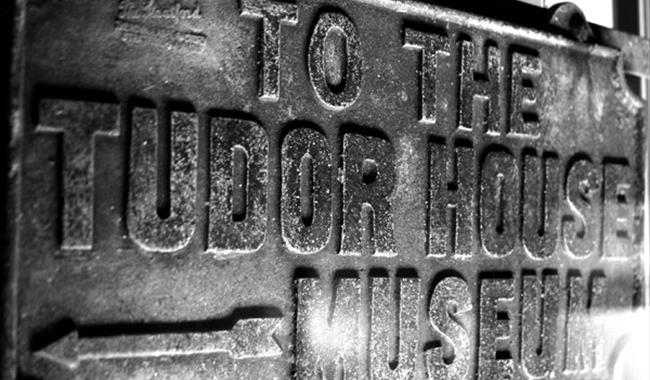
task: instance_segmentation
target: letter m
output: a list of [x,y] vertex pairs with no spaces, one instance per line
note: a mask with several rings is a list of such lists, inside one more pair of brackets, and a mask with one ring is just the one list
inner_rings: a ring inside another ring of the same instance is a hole
[[359,364],[361,355],[363,351],[360,336],[360,312],[359,308],[360,300],[360,281],[358,277],[347,277],[334,280],[334,286],[324,289],[317,278],[295,278],[294,284],[296,295],[296,315],[297,327],[295,340],[296,356],[296,370],[295,375],[297,379],[357,379],[361,374]]

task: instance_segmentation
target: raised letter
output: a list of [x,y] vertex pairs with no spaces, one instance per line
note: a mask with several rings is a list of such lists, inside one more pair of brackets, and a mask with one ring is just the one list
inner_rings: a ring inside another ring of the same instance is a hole
[[514,298],[514,285],[512,279],[481,279],[480,292],[479,350],[479,380],[499,379],[503,380],[512,379],[514,370],[512,356],[511,317],[512,302]]
[[324,135],[312,129],[300,128],[289,132],[285,138],[282,147],[282,199],[281,203],[282,223],[282,234],[288,245],[302,253],[314,252],[323,248],[327,242],[330,234],[332,202],[331,196],[332,170],[331,155]]
[[512,53],[512,77],[511,100],[511,123],[509,132],[514,133],[535,136],[539,135],[540,129],[538,105],[540,92],[538,90],[539,79],[541,75],[541,62],[538,56],[517,52]]
[[299,379],[355,379],[360,378],[359,360],[362,350],[360,331],[360,280],[356,278],[340,278],[335,280],[331,297],[324,297],[322,284],[316,278],[296,278],[294,282],[297,303],[296,308],[296,346],[295,377]]
[[214,118],[212,122],[210,156],[210,178],[209,249],[215,251],[250,252],[259,248],[264,241],[266,228],[266,196],[268,148],[268,140],[265,131],[255,122],[244,120],[225,118]]
[[470,41],[461,41],[461,75],[459,121],[461,127],[477,130],[481,133],[490,132],[500,133],[501,106],[499,102],[500,64],[500,51],[495,45],[479,41],[474,44]]
[[421,51],[421,65],[418,71],[420,83],[420,121],[435,123],[438,117],[443,113],[448,111],[447,102],[446,97],[441,95],[443,85],[442,80],[439,76],[438,72],[441,66],[441,62],[450,57],[450,46],[448,37],[437,34],[424,32],[409,28],[404,29],[404,46],[408,48],[417,49]]
[[279,95],[280,69],[280,28],[281,22],[291,25],[295,25],[298,19],[297,8],[295,4],[271,0],[242,0],[242,15],[262,19],[262,25],[261,35],[258,41],[259,57],[258,61],[259,67],[259,96],[267,99],[277,100]]
[[345,14],[338,12],[327,12],[320,15],[312,33],[308,50],[308,68],[312,85],[319,99],[331,106],[344,108],[352,104],[360,94],[362,74],[362,58],[358,33],[353,23]]
[[393,156],[393,149],[389,142],[381,138],[372,136],[364,136],[357,134],[345,134],[343,145],[344,157],[343,168],[344,172],[343,197],[344,212],[342,246],[342,253],[356,255],[365,254],[391,255],[395,253],[395,244],[393,232],[393,213],[391,201],[395,178]]
[[58,152],[60,171],[59,198],[62,202],[61,209],[61,228],[59,237],[62,250],[85,250],[92,249],[93,243],[95,196],[95,183],[94,173],[96,162],[107,158],[97,157],[96,148],[99,139],[117,140],[119,132],[118,120],[119,108],[113,104],[50,99],[45,99],[40,102],[39,113],[39,124],[35,130],[39,133],[54,134],[62,139],[62,152]]
[[637,211],[638,204],[636,186],[632,169],[627,164],[610,162],[604,165],[604,195],[603,256],[609,258],[617,258],[622,259],[629,258],[634,252],[634,245],[638,239],[637,230],[640,226],[640,217],[641,211]]
[[429,255],[438,256],[466,256],[471,255],[473,234],[472,224],[473,212],[473,204],[472,191],[474,172],[473,165],[474,155],[469,142],[461,141],[456,141],[456,145],[451,152],[451,157],[448,149],[444,142],[439,139],[431,139],[429,145],[430,156],[429,177]]
[[418,308],[420,296],[420,280],[416,278],[410,278],[396,277],[396,281],[391,281],[386,277],[371,277],[371,338],[370,342],[371,352],[370,370],[372,379],[406,379],[415,378],[416,374],[415,362],[418,343]]
[[429,318],[438,336],[430,350],[425,351],[428,379],[441,379],[460,380],[465,379],[469,371],[471,339],[475,327],[471,295],[467,283],[459,277],[446,277],[436,284],[432,294],[429,309]]
[[523,241],[529,255],[535,258],[545,258],[550,256],[554,253],[558,235],[559,207],[559,188],[560,174],[557,156],[545,155],[539,158],[527,151],[523,156],[524,174],[524,189],[523,194],[524,200],[522,221],[523,225]]
[[[570,275],[568,279],[568,307],[566,320],[566,330],[564,372],[572,373],[597,372],[604,370],[607,366],[608,354],[606,347],[609,332],[601,324],[605,315],[598,315],[607,309],[607,280],[602,274],[594,273],[588,281],[579,275]],[[621,314],[625,309],[620,309]]]
[[568,170],[565,189],[569,207],[569,212],[563,216],[562,231],[564,244],[571,255],[578,257],[584,257],[597,252],[599,238],[602,178],[601,174],[592,162],[584,158],[580,158],[573,161]]
[[131,133],[131,145],[129,183],[129,202],[127,223],[131,237],[145,249],[161,251],[174,251],[184,247],[189,243],[195,231],[196,223],[197,152],[198,142],[198,116],[192,112],[168,112],[149,108],[135,107],[132,112]]
[[542,282],[535,273],[522,275],[521,315],[521,354],[522,366],[527,376],[536,378],[543,377],[553,377],[557,348],[557,338],[559,307],[559,276],[555,273],[542,275]]
[[491,150],[485,156],[481,166],[480,211],[480,232],[484,248],[491,254],[497,256],[503,256],[511,253],[515,246],[518,234],[519,208],[520,204],[518,171],[515,159],[510,153],[503,150]]

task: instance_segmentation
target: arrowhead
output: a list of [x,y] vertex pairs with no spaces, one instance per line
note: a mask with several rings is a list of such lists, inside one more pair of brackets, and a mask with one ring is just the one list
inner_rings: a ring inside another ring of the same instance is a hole
[[35,356],[51,361],[64,366],[71,370],[76,368],[79,364],[78,355],[78,335],[77,331],[72,331],[71,333],[45,347],[35,353]]
[[231,350],[232,356],[236,359],[248,357],[273,356],[282,354],[282,350],[274,335],[275,331],[281,320],[280,318],[252,318],[237,321],[230,333],[233,341],[233,346]]

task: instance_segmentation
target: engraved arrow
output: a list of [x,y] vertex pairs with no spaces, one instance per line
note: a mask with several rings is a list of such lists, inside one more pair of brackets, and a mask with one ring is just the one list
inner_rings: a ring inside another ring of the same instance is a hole
[[77,368],[82,361],[172,356],[185,356],[199,354],[228,353],[235,359],[273,356],[282,354],[282,348],[275,339],[274,333],[281,319],[277,318],[251,318],[237,321],[231,330],[223,330],[208,332],[193,332],[187,333],[122,335],[103,337],[81,337],[76,330],[57,341],[36,352],[36,356],[58,363],[67,367],[71,370]]

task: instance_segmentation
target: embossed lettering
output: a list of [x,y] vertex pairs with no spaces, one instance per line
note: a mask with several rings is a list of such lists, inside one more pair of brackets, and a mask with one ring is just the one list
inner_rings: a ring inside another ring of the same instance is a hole
[[494,44],[480,40],[475,43],[466,40],[461,42],[461,67],[460,76],[461,80],[460,93],[459,122],[461,127],[472,128],[482,133],[489,132],[500,133],[500,122],[502,105],[499,104],[500,64],[500,52]]
[[635,225],[639,222],[636,215],[637,194],[634,182],[634,173],[628,164],[609,162],[604,165],[604,195],[603,256],[610,258],[628,258],[634,251],[634,245],[637,238]]
[[521,313],[521,353],[522,367],[528,377],[553,377],[557,349],[558,323],[560,291],[559,276],[555,273],[546,273],[542,275],[542,280],[534,273],[526,273],[522,276]]
[[508,380],[514,378],[514,369],[512,357],[512,326],[511,318],[513,313],[512,308],[512,303],[514,296],[514,285],[512,279],[482,279],[480,287],[480,310],[479,333],[479,351],[478,376],[479,380],[498,379]]
[[355,379],[360,377],[359,359],[362,351],[360,331],[360,280],[356,278],[336,278],[332,293],[328,292],[326,297],[323,291],[324,287],[318,279],[312,278],[298,278],[293,281],[296,293],[296,343],[295,378],[300,379]]
[[556,156],[548,154],[538,157],[532,152],[524,152],[523,159],[524,190],[523,195],[524,199],[522,220],[523,226],[523,241],[528,253],[533,257],[542,259],[551,256],[554,252],[557,240],[559,225],[558,221],[559,201],[559,161]]
[[241,3],[243,16],[258,18],[262,20],[261,36],[258,38],[259,60],[259,82],[258,93],[260,97],[272,100],[278,100],[280,89],[280,24],[295,25],[298,20],[298,12],[295,4],[280,1],[268,0],[242,0]]
[[420,84],[420,120],[422,121],[435,123],[441,115],[449,110],[448,101],[445,96],[441,96],[442,80],[438,72],[443,62],[447,60],[450,56],[450,45],[448,37],[443,35],[423,32],[415,29],[404,28],[404,46],[407,48],[416,49],[421,51],[421,62],[418,72]]
[[212,119],[211,128],[210,155],[209,250],[221,252],[226,251],[250,252],[259,248],[264,242],[266,230],[266,216],[268,141],[266,133],[262,127],[253,121],[217,117]]
[[511,92],[511,109],[510,132],[513,133],[536,136],[540,134],[539,111],[540,94],[538,86],[541,75],[541,61],[537,56],[520,52],[513,52],[511,58],[512,77]]
[[607,309],[606,289],[607,279],[602,275],[594,273],[587,283],[580,275],[570,275],[568,279],[568,306],[566,328],[564,372],[572,373],[600,371],[604,369],[607,364],[607,357],[605,349],[607,331],[603,330],[601,323],[603,316],[597,314]]
[[480,208],[480,233],[483,245],[490,254],[498,256],[503,256],[511,253],[515,246],[518,236],[519,207],[520,201],[519,190],[519,174],[515,158],[508,151],[495,149],[489,151],[484,158],[481,167]]
[[393,232],[393,224],[392,195],[395,179],[393,149],[388,141],[378,137],[355,134],[345,134],[343,141],[344,160],[343,165],[344,175],[343,194],[344,214],[342,244],[342,253],[347,254],[365,254],[391,255],[395,253],[395,244]]
[[175,251],[187,245],[193,236],[196,226],[197,146],[198,148],[198,116],[192,112],[136,107],[131,112],[131,145],[129,183],[129,202],[127,223],[131,237],[146,250]]
[[577,157],[570,164],[566,178],[566,196],[568,200],[569,212],[563,216],[562,227],[563,241],[571,256],[584,257],[596,252],[599,240],[601,201],[602,175],[595,165],[586,158]]
[[179,2],[175,1],[165,2],[157,0],[119,0],[118,7],[118,17],[128,19],[144,20],[161,19],[165,20],[169,19],[175,21],[200,19],[201,12],[198,1],[194,0],[191,5],[184,2]]
[[97,155],[96,147],[100,139],[116,142],[119,132],[118,120],[119,110],[117,105],[105,103],[50,99],[42,99],[39,106],[39,124],[36,129],[37,133],[45,133],[60,136],[59,161],[60,178],[61,220],[60,237],[61,248],[65,250],[85,250],[92,249],[94,241],[95,187],[95,168],[96,162],[107,158]]
[[300,128],[290,131],[285,137],[282,147],[282,201],[281,205],[282,219],[282,231],[285,241],[293,248],[302,253],[314,252],[323,248],[327,242],[330,235],[332,204],[331,184],[332,180],[332,166],[331,155],[324,135],[312,129],[304,128]]
[[420,280],[416,278],[409,278],[397,277],[395,281],[391,281],[386,277],[371,277],[371,304],[370,371],[373,379],[414,378],[416,372],[415,363],[418,344],[418,306],[420,302]]
[[319,99],[333,107],[346,107],[354,103],[360,92],[362,76],[362,58],[358,33],[352,21],[344,14],[340,12],[325,12],[320,15],[312,33],[308,50],[308,68],[312,85]]
[[149,46],[156,45],[171,50],[179,49],[195,51],[199,51],[205,48],[207,38],[201,22],[202,16],[201,6],[197,0],[119,0],[117,14],[115,21],[115,30],[122,41],[132,44],[139,44]]
[[429,141],[429,194],[428,198],[429,210],[429,255],[440,256],[454,255],[467,256],[471,255],[473,230],[472,223],[473,213],[473,164],[474,154],[469,142],[463,141],[456,141],[456,146],[450,150],[441,139],[434,138]]
[[438,334],[438,338],[433,343],[433,347],[425,352],[428,377],[430,379],[449,379],[458,380],[465,379],[468,373],[470,364],[470,352],[471,340],[475,327],[471,295],[467,283],[459,277],[446,277],[436,284],[431,297],[431,302],[429,306],[429,317],[432,324]]

